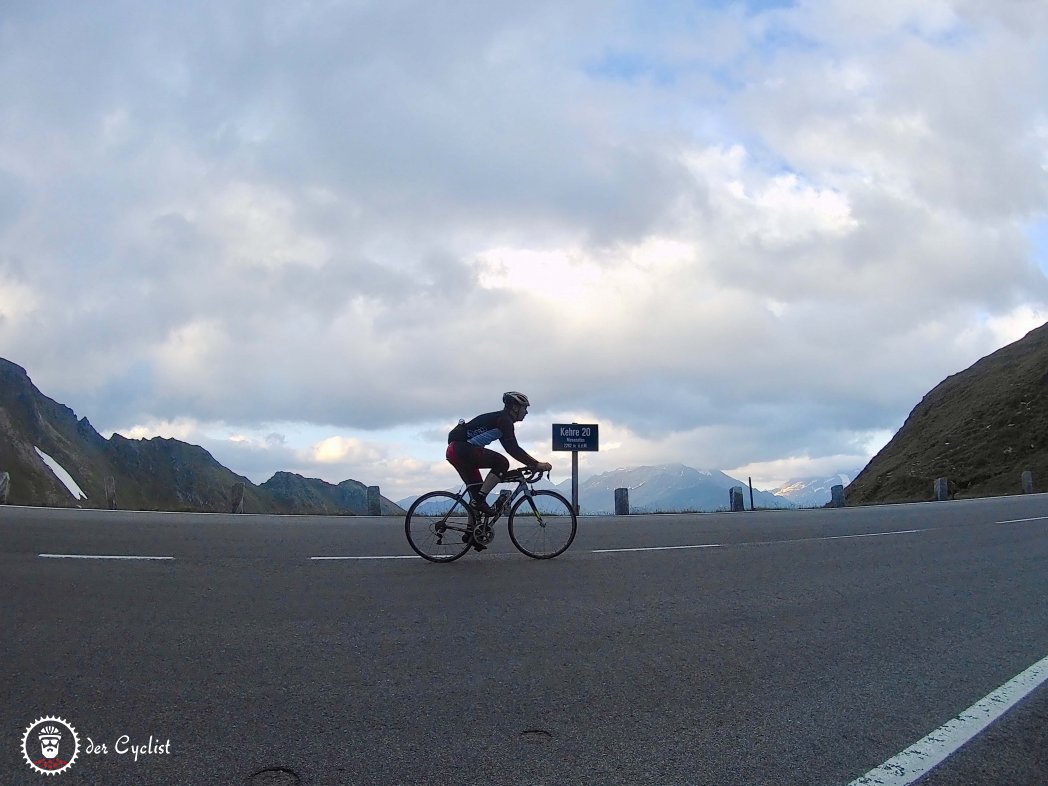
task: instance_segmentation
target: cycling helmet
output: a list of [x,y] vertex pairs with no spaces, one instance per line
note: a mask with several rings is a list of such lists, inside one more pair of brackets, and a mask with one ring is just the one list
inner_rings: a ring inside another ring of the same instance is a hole
[[503,394],[503,401],[505,405],[513,404],[526,407],[531,406],[527,396],[519,392],[511,391]]

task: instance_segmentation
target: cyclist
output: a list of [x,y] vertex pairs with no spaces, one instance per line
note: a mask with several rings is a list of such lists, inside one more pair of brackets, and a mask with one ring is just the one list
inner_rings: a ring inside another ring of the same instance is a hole
[[[446,457],[467,485],[475,508],[488,515],[494,513],[486,501],[487,496],[501,480],[501,476],[510,468],[506,456],[484,447],[498,439],[509,455],[530,468],[546,472],[552,469],[552,464],[538,461],[521,448],[516,440],[514,424],[523,420],[530,405],[528,398],[522,393],[511,391],[503,395],[504,410],[479,415],[468,422],[463,420],[449,433]],[[481,468],[489,469],[487,476],[481,484]]]

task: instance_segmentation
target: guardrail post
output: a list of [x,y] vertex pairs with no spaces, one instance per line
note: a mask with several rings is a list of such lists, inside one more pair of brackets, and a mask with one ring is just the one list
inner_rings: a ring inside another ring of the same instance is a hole
[[381,516],[381,507],[380,486],[369,486],[367,489],[367,503],[369,516]]
[[10,486],[10,474],[5,471],[0,473],[0,504],[7,504]]
[[1034,493],[1032,471],[1027,470],[1022,473],[1022,489],[1024,494],[1030,494]]
[[243,483],[239,482],[233,485],[232,490],[232,513],[243,513],[244,495],[245,488]]
[[745,510],[743,492],[743,487],[739,486],[730,487],[729,493],[730,501],[730,512],[740,512]]
[[835,485],[831,487],[831,507],[842,508],[846,506],[845,496],[844,495],[844,485]]
[[615,512],[616,515],[630,515],[628,488],[619,488],[614,490]]
[[934,495],[936,501],[945,501],[949,499],[948,484],[948,479],[944,477],[942,478],[937,478],[934,483]]
[[104,480],[105,491],[108,507],[111,510],[116,510],[116,489],[115,478],[111,476],[107,476]]

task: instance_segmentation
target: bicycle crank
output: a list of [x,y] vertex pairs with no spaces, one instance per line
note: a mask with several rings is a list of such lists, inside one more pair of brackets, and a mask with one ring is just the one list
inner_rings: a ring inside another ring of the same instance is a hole
[[473,538],[476,543],[485,546],[489,545],[494,540],[494,530],[489,524],[482,524],[475,527],[473,531]]

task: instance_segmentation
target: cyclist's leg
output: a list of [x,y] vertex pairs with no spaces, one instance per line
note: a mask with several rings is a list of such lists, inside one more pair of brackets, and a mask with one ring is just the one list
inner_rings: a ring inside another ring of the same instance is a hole
[[475,446],[462,442],[451,442],[447,448],[446,459],[456,470],[467,486],[471,499],[476,500],[478,496],[478,491],[482,483],[480,468],[474,462]]
[[485,502],[487,496],[501,480],[502,475],[509,470],[509,461],[503,455],[491,450],[481,448],[477,461],[477,467],[488,468],[489,472],[479,490],[479,495]]
[[[491,512],[486,500],[487,495],[500,481],[502,475],[509,469],[509,461],[501,454],[488,449],[462,442],[454,442],[449,445],[447,456],[448,460],[456,469],[469,488],[469,492],[477,507],[484,512]],[[490,469],[488,475],[482,484],[480,469]]]

